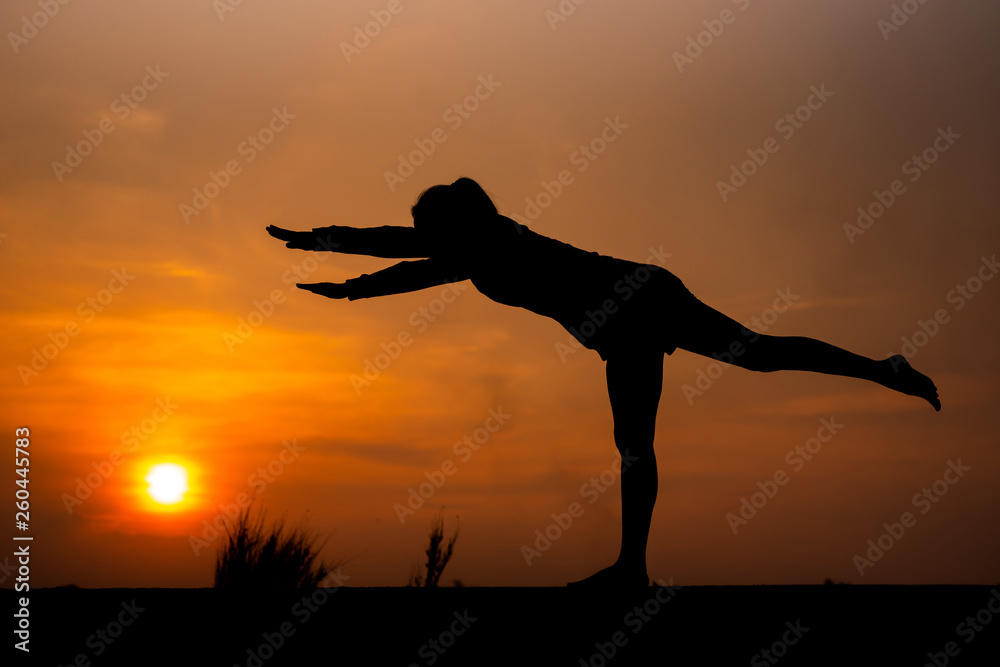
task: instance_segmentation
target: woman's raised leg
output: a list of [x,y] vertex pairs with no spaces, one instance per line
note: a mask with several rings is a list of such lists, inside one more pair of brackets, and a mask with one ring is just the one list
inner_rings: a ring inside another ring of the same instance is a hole
[[676,347],[750,370],[765,372],[781,370],[800,370],[865,379],[905,394],[925,398],[937,411],[941,408],[936,387],[930,379],[912,368],[904,357],[898,355],[882,360],[869,359],[817,339],[795,336],[772,336],[753,332],[725,315],[692,298],[692,304],[684,309],[678,324],[681,328]]

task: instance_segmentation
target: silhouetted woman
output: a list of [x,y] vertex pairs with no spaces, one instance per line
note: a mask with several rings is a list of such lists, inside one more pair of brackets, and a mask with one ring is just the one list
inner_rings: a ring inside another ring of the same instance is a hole
[[298,284],[300,288],[331,298],[357,299],[407,292],[468,279],[486,296],[505,305],[521,307],[556,320],[587,348],[595,350],[605,362],[616,448],[632,460],[621,476],[623,523],[620,556],[611,566],[572,586],[647,587],[646,546],[657,489],[657,474],[653,442],[656,415],[661,392],[663,357],[678,348],[712,358],[732,358],[734,364],[753,371],[801,370],[866,379],[905,394],[921,397],[940,410],[937,391],[931,379],[912,369],[902,356],[876,361],[811,338],[770,336],[756,333],[697,300],[677,277],[661,267],[618,259],[582,250],[539,234],[499,214],[490,198],[475,181],[463,177],[450,185],[438,185],[425,190],[412,209],[413,227],[387,226],[372,228],[332,226],[301,233],[270,226],[267,231],[293,249],[324,250],[389,258],[426,258],[401,262],[389,268],[340,283]]

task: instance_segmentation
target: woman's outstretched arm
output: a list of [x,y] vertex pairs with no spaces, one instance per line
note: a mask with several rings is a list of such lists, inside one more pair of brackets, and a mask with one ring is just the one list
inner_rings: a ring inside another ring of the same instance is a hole
[[327,283],[297,284],[297,287],[331,298],[346,298],[350,300],[410,292],[434,286],[466,280],[468,276],[457,270],[450,263],[431,258],[415,261],[402,262],[383,270],[348,280],[344,283]]
[[385,258],[417,258],[430,256],[430,248],[422,236],[414,227],[392,226],[361,228],[334,225],[301,232],[288,230],[273,225],[266,228],[268,233],[272,236],[286,242],[288,248],[366,255]]

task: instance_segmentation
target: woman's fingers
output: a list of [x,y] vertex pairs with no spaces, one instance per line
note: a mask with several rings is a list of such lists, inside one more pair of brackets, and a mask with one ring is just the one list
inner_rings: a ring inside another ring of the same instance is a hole
[[303,232],[288,230],[274,226],[270,226],[266,229],[270,235],[276,238],[286,242],[286,247],[296,249],[312,249],[315,244],[315,236],[313,232]]
[[266,228],[271,236],[286,242],[286,248],[312,250],[317,249],[316,235],[313,231],[304,232],[288,230],[278,227],[272,225]]
[[301,289],[330,298],[337,299],[347,298],[346,288],[346,284],[331,283],[328,282],[324,283],[317,283],[305,284],[297,283],[296,286]]
[[328,251],[336,252],[341,244],[333,239],[337,237],[333,234],[338,228],[334,226],[314,229],[310,231],[291,231],[272,225],[265,229],[272,237],[285,241],[287,248],[317,251]]
[[298,232],[287,230],[270,224],[265,230],[273,237],[286,241],[290,241]]

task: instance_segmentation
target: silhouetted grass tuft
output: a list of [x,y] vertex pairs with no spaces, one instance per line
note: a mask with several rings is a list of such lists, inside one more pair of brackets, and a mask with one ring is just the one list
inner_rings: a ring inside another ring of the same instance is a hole
[[407,585],[411,587],[436,587],[445,568],[453,554],[454,546],[458,536],[459,530],[457,525],[454,533],[445,546],[444,541],[443,508],[441,514],[432,521],[431,528],[429,532],[429,545],[425,552],[427,559],[424,569],[425,573],[415,566]]
[[325,543],[318,544],[314,536],[302,528],[286,529],[283,519],[266,528],[264,510],[260,511],[255,518],[251,518],[251,507],[242,511],[235,523],[227,526],[225,542],[217,555],[214,588],[253,590],[290,590],[316,588],[336,564],[327,564],[318,558]]

